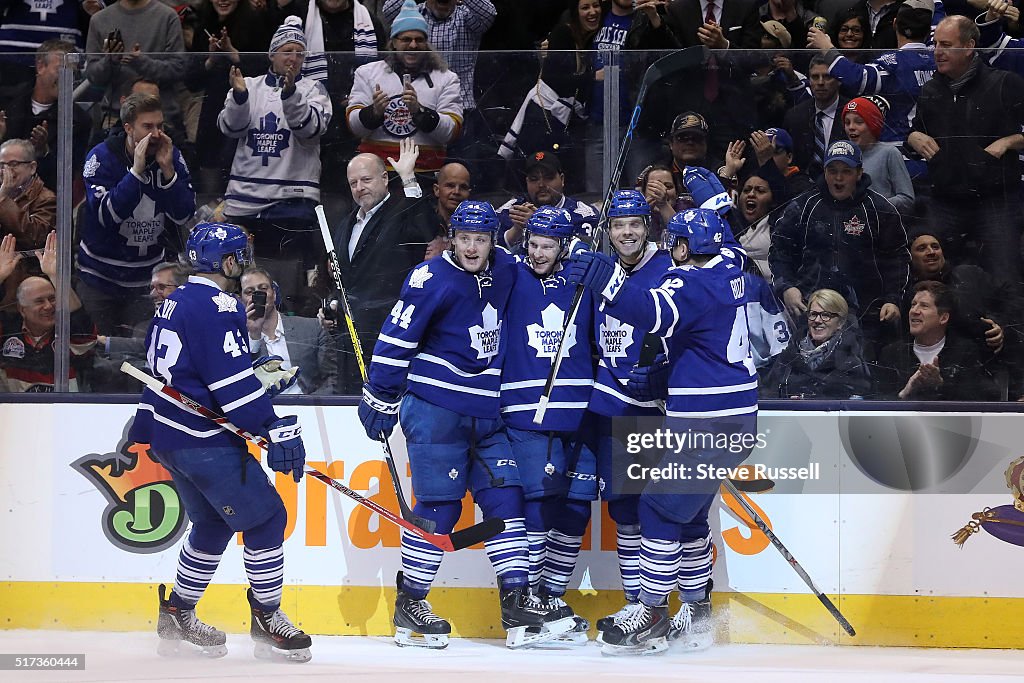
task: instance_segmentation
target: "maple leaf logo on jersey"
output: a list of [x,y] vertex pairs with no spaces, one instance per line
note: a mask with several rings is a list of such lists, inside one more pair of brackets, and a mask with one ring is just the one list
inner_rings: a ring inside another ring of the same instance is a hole
[[29,0],[30,12],[38,14],[40,23],[46,23],[48,14],[56,13],[58,8],[63,5],[63,0]]
[[423,288],[424,284],[434,275],[429,270],[428,266],[423,266],[413,271],[412,276],[411,274],[409,285],[413,288]]
[[96,154],[92,154],[86,161],[83,167],[83,178],[93,178],[101,166]]
[[860,220],[858,216],[854,215],[851,219],[843,223],[846,234],[853,236],[860,236],[863,232],[866,226],[865,223]]
[[488,302],[482,313],[482,326],[476,325],[469,328],[470,341],[471,347],[477,351],[479,359],[490,358],[497,355],[500,339],[501,322],[497,320],[497,310]]
[[633,326],[622,322],[609,315],[600,326],[598,342],[602,350],[602,354],[604,358],[611,361],[612,366],[616,366],[616,359],[627,357],[626,351],[633,343]]
[[[566,314],[552,302],[541,312],[542,324],[533,323],[527,326],[528,345],[536,349],[538,358],[554,358],[557,352],[558,346],[563,334],[562,328]],[[565,344],[565,355],[569,352],[575,344],[576,327],[575,323],[570,326]]]
[[218,313],[225,312],[236,313],[238,302],[234,297],[224,292],[221,292],[212,298],[212,301],[217,305]]
[[260,128],[250,128],[247,135],[247,144],[253,151],[253,156],[262,156],[262,166],[268,166],[270,157],[280,158],[283,150],[288,148],[291,134],[291,130],[279,128],[279,120],[275,113],[271,112],[260,119]]

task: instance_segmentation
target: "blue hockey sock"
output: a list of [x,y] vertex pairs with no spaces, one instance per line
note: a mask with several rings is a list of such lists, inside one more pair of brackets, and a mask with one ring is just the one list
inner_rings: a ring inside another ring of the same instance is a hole
[[223,554],[214,554],[197,550],[191,546],[191,538],[187,538],[179,553],[177,573],[170,601],[175,607],[193,608],[199,601],[212,579]]
[[696,602],[705,598],[706,585],[711,578],[712,572],[713,545],[710,534],[704,538],[686,541],[681,544],[682,553],[678,577],[678,587],[683,601],[690,602]]
[[680,558],[682,550],[680,542],[657,539],[651,539],[644,537],[641,544],[639,562],[640,584],[641,588],[639,599],[644,605],[657,606],[665,604],[668,596],[676,588],[679,572]]
[[505,530],[485,542],[485,549],[497,576],[502,589],[528,585],[529,581],[529,546],[526,532],[524,508],[521,489],[517,487],[486,488],[475,493],[475,499],[487,519],[495,517],[503,519],[505,523]]
[[641,537],[639,525],[617,525],[616,532],[616,548],[620,574],[624,592],[628,601],[635,601],[640,591],[640,563]]
[[283,585],[284,567],[284,554],[282,545],[265,549],[253,549],[245,547],[243,553],[243,558],[246,574],[253,591],[253,596],[257,603],[269,610],[276,610],[280,605]]
[[582,536],[571,536],[553,528],[547,535],[547,555],[544,565],[542,584],[547,593],[554,596],[560,596],[564,595],[576,565],[582,542]]
[[[440,567],[445,552],[415,535],[404,530],[401,536],[403,580],[402,589],[414,599],[421,599],[425,598]],[[450,502],[417,503],[414,508],[414,513],[437,522],[436,533],[447,534],[453,530],[462,510],[461,501],[448,501]]]

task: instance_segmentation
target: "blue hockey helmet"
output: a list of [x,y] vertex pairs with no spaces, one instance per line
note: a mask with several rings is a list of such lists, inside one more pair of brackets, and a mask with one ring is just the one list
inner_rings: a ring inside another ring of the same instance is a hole
[[187,241],[186,248],[187,257],[197,273],[220,273],[223,259],[226,255],[234,255],[240,266],[245,267],[253,262],[252,252],[248,237],[240,226],[228,223],[204,222],[196,225],[192,230]]
[[608,211],[608,218],[627,217],[637,216],[648,218],[651,216],[651,209],[643,194],[636,190],[618,190],[613,196]]
[[465,200],[459,204],[451,216],[448,231],[448,238],[452,239],[456,231],[480,232],[489,234],[496,240],[499,224],[497,216],[492,206],[487,202],[471,200]]
[[671,251],[676,245],[679,238],[687,239],[690,254],[713,255],[719,254],[722,246],[725,229],[722,218],[715,210],[709,209],[692,208],[676,214],[671,218],[666,227],[663,239],[663,247]]
[[537,209],[527,221],[524,230],[524,244],[528,243],[531,235],[543,236],[559,240],[562,252],[567,248],[575,232],[575,228],[568,210],[547,205]]

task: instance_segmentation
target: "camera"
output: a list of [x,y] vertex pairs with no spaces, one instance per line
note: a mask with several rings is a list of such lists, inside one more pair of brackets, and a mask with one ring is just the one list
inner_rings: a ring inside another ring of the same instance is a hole
[[266,291],[261,290],[257,290],[252,293],[251,299],[254,306],[253,317],[256,319],[262,318],[266,316],[266,305],[268,296]]

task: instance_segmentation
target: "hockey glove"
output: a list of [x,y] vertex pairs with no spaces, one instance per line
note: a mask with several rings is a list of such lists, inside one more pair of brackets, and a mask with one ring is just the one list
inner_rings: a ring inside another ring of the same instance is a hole
[[610,257],[599,252],[585,250],[575,252],[569,260],[565,273],[566,280],[571,284],[579,284],[596,291],[609,302],[614,302],[625,283],[626,277],[625,271]]
[[263,386],[269,396],[273,398],[288,389],[297,382],[299,374],[299,367],[294,367],[286,370],[281,368],[283,357],[276,356],[263,356],[253,361],[253,366],[254,373]]
[[296,416],[285,416],[270,422],[266,427],[266,437],[270,443],[267,452],[267,464],[274,471],[287,473],[291,472],[296,482],[301,481],[305,459],[305,451],[301,436],[301,429]]
[[385,438],[389,438],[398,421],[398,414],[400,403],[399,398],[379,398],[370,390],[369,386],[364,386],[362,400],[358,407],[358,415],[368,437],[373,440],[380,440],[382,433]]
[[629,395],[639,401],[650,401],[667,399],[668,393],[668,383],[670,367],[665,354],[657,354],[652,365],[643,367],[635,367],[630,371],[625,388]]
[[722,216],[731,209],[732,203],[731,198],[716,175],[705,168],[687,166],[684,172],[684,185],[699,208],[716,210]]

